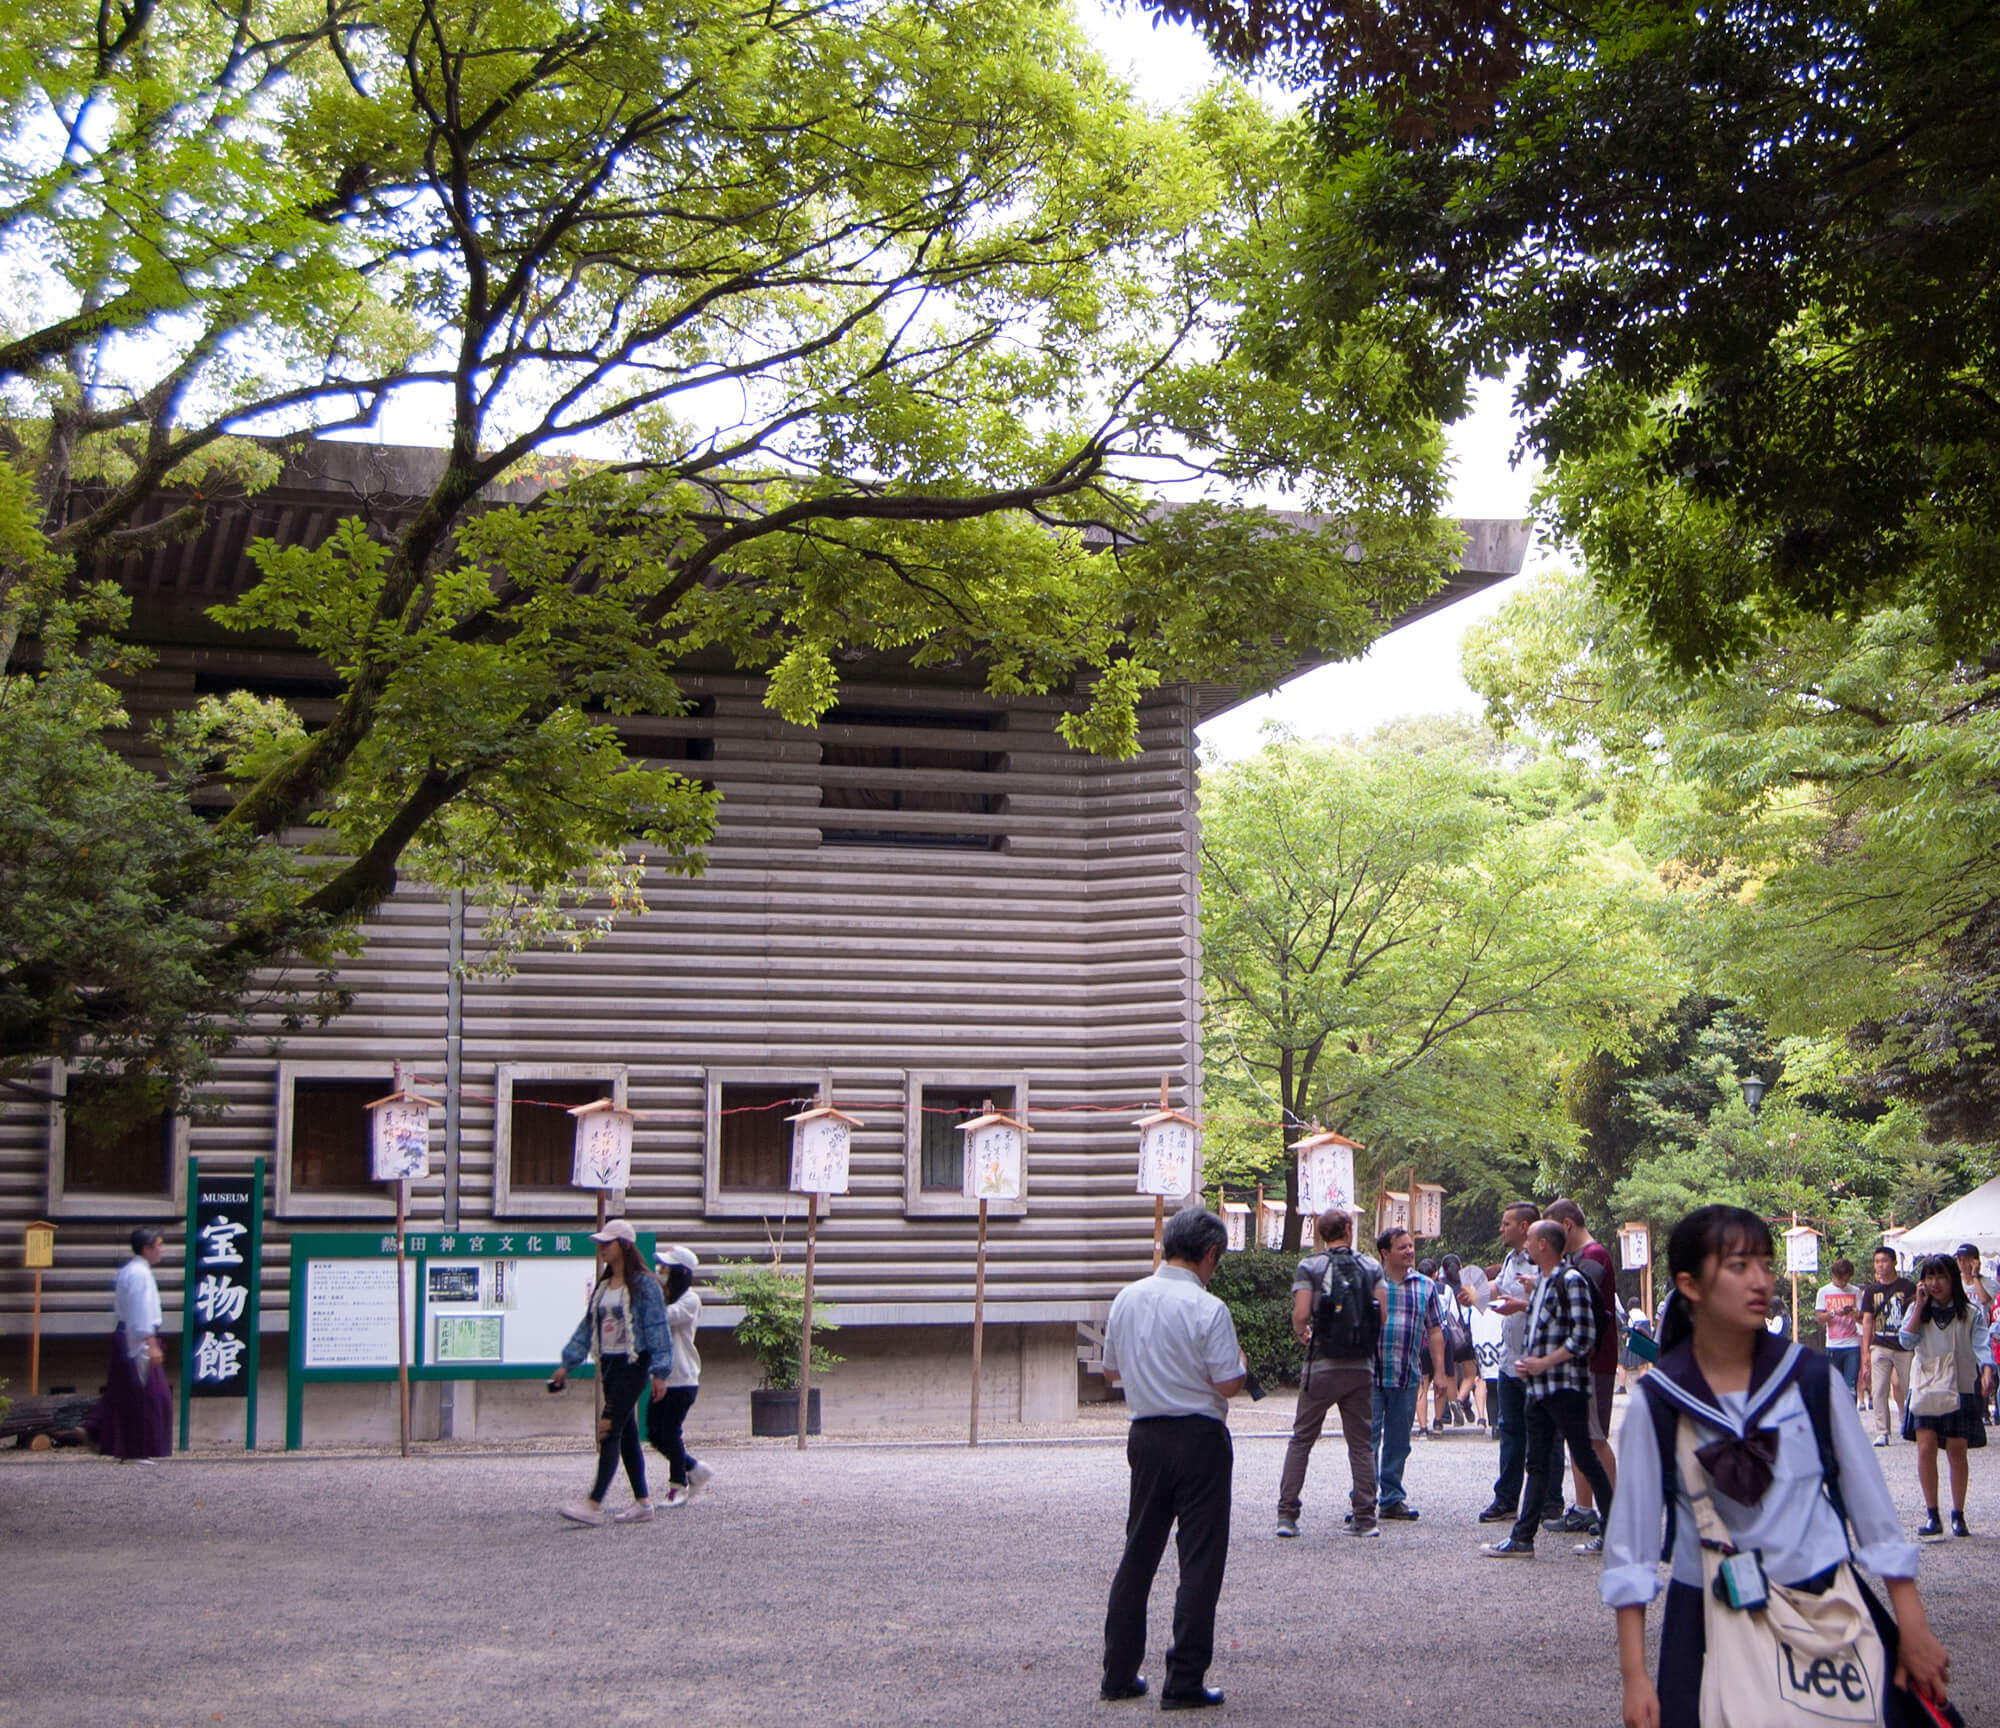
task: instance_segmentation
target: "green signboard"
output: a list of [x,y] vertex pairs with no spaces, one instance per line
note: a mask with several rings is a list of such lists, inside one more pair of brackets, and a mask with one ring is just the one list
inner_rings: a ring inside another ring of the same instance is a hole
[[[596,1248],[587,1229],[522,1229],[406,1233],[403,1306],[411,1380],[547,1378],[585,1310],[595,1275]],[[396,1241],[393,1231],[299,1233],[291,1239],[290,1346],[286,1449],[302,1444],[303,1394],[308,1383],[395,1380],[398,1371]],[[655,1236],[642,1232],[637,1247],[650,1265]]]

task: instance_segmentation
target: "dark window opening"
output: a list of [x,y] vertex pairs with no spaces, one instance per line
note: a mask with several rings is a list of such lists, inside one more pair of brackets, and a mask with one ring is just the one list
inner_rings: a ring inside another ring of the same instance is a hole
[[718,1187],[724,1190],[788,1193],[793,1125],[785,1118],[810,1106],[809,1090],[796,1085],[724,1084],[719,1088]]
[[135,1118],[116,1112],[110,1097],[116,1083],[106,1079],[71,1075],[66,1085],[63,1187],[66,1193],[170,1195],[173,1187],[174,1124],[171,1116],[156,1110]]
[[[996,816],[1005,809],[1004,795],[980,789],[936,784],[941,775],[992,774],[1002,768],[1003,753],[973,746],[993,725],[993,716],[844,708],[834,708],[820,725],[822,767],[863,771],[868,778],[848,777],[823,782],[821,812],[859,812],[879,819],[857,824],[829,823],[822,826],[822,844],[987,850],[997,848],[999,836],[985,832],[953,830],[942,824],[912,824],[892,819],[899,814]],[[875,738],[857,742],[836,736],[842,726],[969,734],[966,745],[906,744]]]
[[575,1120],[568,1112],[572,1108],[614,1096],[613,1083],[607,1080],[514,1080],[510,1110],[510,1188],[517,1192],[523,1189],[569,1189],[574,1170]]
[[294,1190],[374,1192],[371,1178],[371,1119],[367,1106],[393,1090],[391,1079],[385,1076],[369,1079],[298,1079],[293,1082],[290,1185]]
[[994,1110],[1011,1112],[1014,1106],[1014,1088],[1004,1086],[975,1089],[924,1087],[919,1101],[921,1110],[919,1136],[921,1188],[927,1192],[962,1193],[964,1181],[964,1135],[958,1131],[961,1124],[983,1113],[988,1101]]

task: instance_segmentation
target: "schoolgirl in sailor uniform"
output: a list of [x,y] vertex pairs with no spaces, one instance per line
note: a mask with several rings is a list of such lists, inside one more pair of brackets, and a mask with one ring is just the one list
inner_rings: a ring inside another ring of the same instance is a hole
[[[1776,1282],[1769,1229],[1753,1212],[1711,1205],[1683,1219],[1668,1241],[1668,1269],[1675,1288],[1662,1329],[1660,1362],[1635,1388],[1618,1441],[1618,1491],[1605,1532],[1601,1599],[1617,1612],[1626,1728],[1699,1728],[1705,1647],[1702,1547],[1686,1484],[1677,1480],[1671,1522],[1663,1482],[1661,1437],[1691,1418],[1698,1459],[1713,1483],[1713,1503],[1738,1550],[1758,1550],[1768,1579],[1815,1595],[1827,1588],[1850,1553],[1849,1537],[1825,1492],[1820,1449],[1801,1382],[1830,1374],[1826,1362],[1767,1332],[1765,1323]],[[1914,1584],[1919,1549],[1906,1537],[1851,1398],[1821,1397],[1853,1538],[1852,1556],[1887,1583],[1901,1635],[1897,1681],[1943,1700],[1949,1658],[1930,1629]],[[1671,1531],[1672,1554],[1657,1687],[1645,1670],[1645,1612],[1658,1591],[1663,1527]]]
[[[1911,1355],[1909,1372],[1912,1389],[1905,1402],[1903,1437],[1918,1444],[1917,1467],[1928,1515],[1919,1537],[1941,1536],[1945,1531],[1939,1515],[1937,1454],[1941,1446],[1947,1455],[1953,1504],[1952,1531],[1958,1538],[1970,1535],[1965,1518],[1969,1450],[1986,1446],[1984,1391],[1989,1388],[1994,1359],[1984,1305],[1968,1297],[1956,1259],[1940,1255],[1924,1261],[1918,1273],[1918,1296],[1907,1306],[1898,1341]],[[1918,1414],[1915,1384],[1920,1373],[1945,1379],[1957,1394],[1957,1407],[1938,1413]]]

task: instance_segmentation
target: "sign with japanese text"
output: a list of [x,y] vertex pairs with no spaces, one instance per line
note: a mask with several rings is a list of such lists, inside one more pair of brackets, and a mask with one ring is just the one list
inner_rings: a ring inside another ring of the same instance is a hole
[[56,1228],[55,1224],[37,1220],[25,1228],[23,1266],[36,1271],[54,1267],[53,1252]]
[[200,1172],[192,1182],[184,1296],[187,1307],[185,1384],[193,1397],[235,1397],[247,1395],[254,1362],[252,1343],[258,1323],[258,1265],[261,1258],[261,1221],[258,1184],[251,1173],[215,1175]]
[[1809,1227],[1795,1227],[1785,1230],[1786,1274],[1817,1274],[1820,1269],[1820,1241],[1818,1233]]
[[1299,1208],[1304,1215],[1313,1216],[1328,1209],[1353,1210],[1354,1180],[1353,1147],[1328,1141],[1299,1150],[1297,1157]]
[[430,1105],[420,1099],[404,1096],[382,1101],[372,1107],[371,1179],[380,1182],[423,1179],[428,1173]]
[[1419,1183],[1416,1188],[1415,1201],[1415,1217],[1412,1226],[1412,1234],[1420,1238],[1434,1238],[1442,1234],[1442,1207],[1445,1191],[1440,1184]]
[[1020,1127],[1011,1122],[995,1121],[966,1129],[963,1196],[967,1200],[1019,1200],[1023,1190],[1023,1135]]
[[1627,1223],[1621,1227],[1619,1234],[1622,1270],[1631,1271],[1643,1270],[1651,1261],[1650,1234],[1649,1227],[1643,1223]]
[[1241,1252],[1248,1246],[1250,1206],[1238,1202],[1225,1202],[1221,1208],[1227,1234],[1227,1245],[1230,1252]]
[[1259,1207],[1259,1237],[1261,1246],[1268,1250],[1282,1249],[1285,1227],[1285,1208],[1282,1201],[1266,1200]]
[[574,1111],[576,1119],[572,1187],[621,1193],[630,1186],[634,1118],[631,1112],[613,1105],[601,1104]]
[[790,1188],[795,1192],[823,1195],[848,1193],[851,1130],[848,1119],[830,1111],[818,1114],[809,1113],[795,1122]]
[[1169,1118],[1149,1123],[1142,1128],[1138,1172],[1137,1193],[1174,1199],[1183,1198],[1191,1192],[1194,1181],[1196,1134],[1194,1127],[1186,1121]]

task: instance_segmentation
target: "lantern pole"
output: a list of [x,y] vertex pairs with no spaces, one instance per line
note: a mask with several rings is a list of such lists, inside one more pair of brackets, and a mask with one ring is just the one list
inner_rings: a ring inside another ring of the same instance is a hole
[[972,1368],[969,1446],[976,1447],[979,1442],[980,1388],[983,1354],[983,1319],[988,1202],[983,1195],[978,1202],[977,1244],[972,1351]]
[[816,1230],[817,1192],[809,1190],[804,1292],[802,1308],[801,1357],[798,1396],[797,1448],[802,1451],[807,1448],[811,1384],[811,1354],[813,1311],[813,1293],[816,1257]]
[[33,1286],[30,1359],[30,1397],[37,1396],[39,1392],[40,1329],[43,1271],[38,1265],[33,1272]]
[[[405,1231],[408,1195],[408,1178],[402,1177],[396,1183],[395,1268],[397,1308],[399,1437],[401,1457],[408,1458],[410,1449],[410,1393],[407,1324],[407,1298],[405,1280]],[[392,1064],[392,1092],[399,1094],[404,1090],[404,1070],[401,1061]]]
[[[975,1447],[979,1444],[980,1387],[983,1356],[983,1315],[988,1209],[988,1202],[983,1192],[978,1202],[975,1273],[975,1296],[973,1321],[969,1432],[968,1447]],[[994,1112],[991,1100],[985,1099],[981,1107],[981,1115],[990,1115]]]

